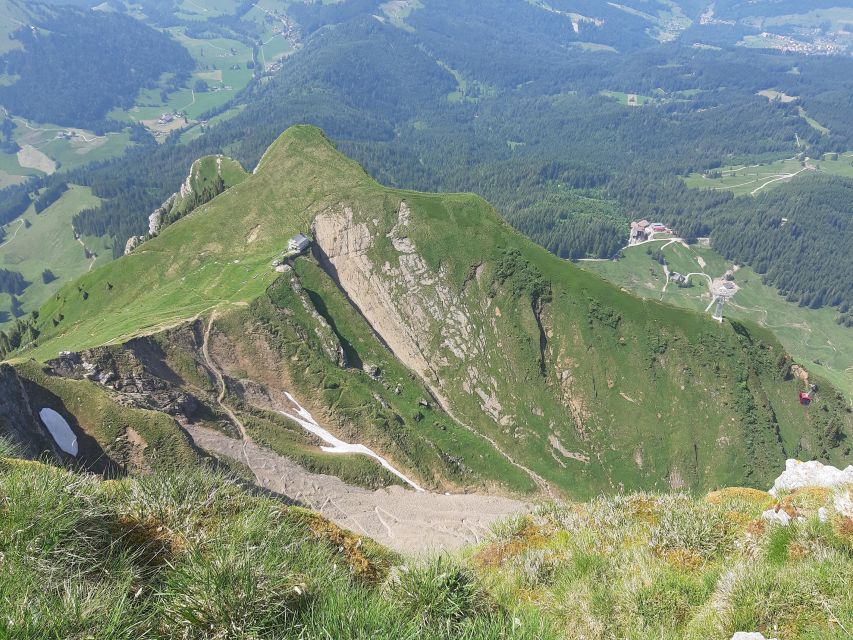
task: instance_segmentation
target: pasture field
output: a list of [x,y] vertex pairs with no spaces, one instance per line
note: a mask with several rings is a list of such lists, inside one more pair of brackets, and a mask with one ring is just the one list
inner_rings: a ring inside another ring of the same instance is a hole
[[[16,127],[13,133],[13,138],[21,148],[33,148],[54,162],[58,171],[76,168],[91,162],[102,161],[118,156],[130,145],[129,133],[125,132],[108,133],[104,136],[98,136],[90,131],[76,128],[60,127],[53,124],[31,122],[19,117],[14,117]],[[31,175],[44,175],[38,168],[22,166],[16,154],[0,153],[0,188],[18,184]]]
[[828,24],[831,31],[848,30],[853,23],[853,8],[839,6],[835,7],[816,9],[802,13],[768,17],[764,19],[764,25],[768,27],[785,26],[794,26],[818,28]]
[[0,188],[4,188],[10,186],[21,183],[28,177],[34,175],[40,175],[40,172],[34,169],[22,167],[19,162],[16,154],[0,153]]
[[807,112],[800,106],[798,110],[801,117],[814,129],[825,135],[831,132],[827,127],[822,125],[816,120],[807,114]]
[[601,91],[599,95],[615,99],[621,104],[625,106],[642,106],[650,103],[655,99],[650,96],[613,91]]
[[[112,251],[108,238],[84,237],[76,241],[72,228],[72,217],[80,211],[98,205],[100,201],[87,187],[70,185],[70,189],[59,200],[38,215],[32,206],[23,216],[6,225],[6,240],[0,248],[0,267],[20,272],[30,284],[24,293],[18,297],[26,312],[38,309],[49,297],[64,285],[85,273],[90,269],[112,260]],[[42,272],[47,264],[57,279],[47,284],[42,281]],[[10,297],[0,293],[0,312],[8,312],[10,308]],[[97,259],[86,259],[82,242],[89,250],[97,255]],[[5,325],[0,321],[0,330]]]
[[[205,40],[188,37],[180,27],[171,30],[172,36],[187,49],[198,64],[198,68],[189,81],[187,87],[169,94],[167,103],[161,100],[160,89],[143,90],[137,99],[137,104],[127,113],[130,119],[144,122],[157,121],[163,113],[184,112],[189,120],[196,119],[204,113],[221,106],[230,100],[251,81],[253,70],[246,66],[252,59],[252,49],[237,40],[222,38]],[[194,92],[193,86],[198,79],[208,82],[210,92]],[[152,123],[149,127],[156,130],[161,129]]]
[[[238,114],[244,110],[246,106],[245,104],[240,104],[225,111],[211,118],[207,124],[212,125],[222,122]],[[181,133],[180,140],[181,143],[187,143],[203,135],[202,124],[195,124]]]
[[184,0],[177,5],[176,17],[186,20],[194,20],[205,21],[225,15],[233,14],[239,3],[234,0]]
[[[773,331],[785,348],[793,357],[829,380],[853,401],[853,329],[843,327],[834,322],[838,311],[828,308],[813,310],[786,301],[774,288],[763,283],[760,275],[748,267],[739,267],[733,276],[739,290],[724,310],[724,316],[739,320],[750,320]],[[699,276],[690,277],[690,287],[680,288],[673,282],[667,283],[662,266],[646,252],[650,247],[653,253],[668,243],[664,241],[625,249],[623,258],[617,261],[581,261],[578,265],[641,297],[659,300],[672,305],[704,312],[711,301],[707,277]],[[669,269],[681,273],[704,273],[713,279],[722,277],[734,265],[708,246],[694,245],[687,247],[680,243],[673,243],[663,248]]]
[[802,176],[806,176],[815,172],[844,177],[853,177],[853,152],[841,153],[836,158],[812,159],[801,161],[794,158],[782,160],[767,164],[729,166],[723,167],[708,174],[693,173],[684,179],[686,185],[693,188],[721,190],[729,190],[737,196],[744,195],[756,195],[767,189]]

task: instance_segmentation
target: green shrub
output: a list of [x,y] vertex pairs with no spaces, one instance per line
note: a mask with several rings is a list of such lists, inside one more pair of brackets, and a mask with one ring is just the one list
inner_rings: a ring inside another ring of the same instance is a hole
[[723,512],[714,506],[695,502],[689,499],[685,499],[679,504],[663,510],[659,522],[652,535],[651,546],[658,554],[664,555],[668,552],[687,551],[697,555],[704,560],[708,560],[725,552],[729,545],[730,538]]
[[442,626],[453,628],[465,619],[483,613],[486,608],[486,599],[477,582],[475,575],[444,556],[440,556],[422,564],[401,567],[390,576],[385,586],[385,595],[388,601],[398,607],[408,615],[418,619],[422,628]]

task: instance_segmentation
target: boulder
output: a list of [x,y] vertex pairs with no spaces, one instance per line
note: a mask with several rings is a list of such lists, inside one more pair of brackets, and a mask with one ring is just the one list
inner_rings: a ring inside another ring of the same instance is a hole
[[786,470],[775,480],[773,488],[768,492],[776,497],[777,492],[781,490],[787,491],[807,487],[821,487],[830,488],[846,484],[853,484],[853,465],[841,470],[832,466],[823,464],[817,461],[802,462],[797,460],[789,459],[786,463]]
[[737,632],[732,636],[731,640],[776,640],[774,639],[767,639],[763,634],[756,632]]
[[791,517],[785,510],[776,508],[777,509],[770,509],[762,513],[762,518],[767,521],[785,526],[796,520],[803,520],[803,518],[799,516],[795,517]]

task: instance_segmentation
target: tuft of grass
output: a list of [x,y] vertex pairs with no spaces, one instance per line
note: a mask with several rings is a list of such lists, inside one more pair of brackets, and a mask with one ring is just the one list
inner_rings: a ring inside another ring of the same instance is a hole
[[726,552],[730,539],[730,533],[723,512],[714,506],[685,499],[682,508],[664,511],[659,524],[654,532],[650,543],[652,548],[659,554],[675,551],[685,551],[692,552],[707,560]]
[[462,567],[445,556],[439,556],[427,562],[400,567],[390,576],[385,585],[385,597],[410,615],[418,618],[423,628],[439,626],[450,632],[464,621],[485,612],[487,607],[485,595],[479,585],[475,575],[469,570]]

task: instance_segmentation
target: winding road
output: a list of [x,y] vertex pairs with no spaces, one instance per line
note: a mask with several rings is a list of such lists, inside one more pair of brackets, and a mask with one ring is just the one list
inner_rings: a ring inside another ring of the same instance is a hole
[[24,226],[24,222],[23,218],[18,220],[19,224],[15,230],[12,236],[1,244],[0,243],[0,248],[4,247],[13,241],[17,235],[18,231]]

